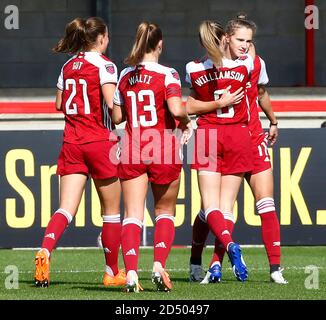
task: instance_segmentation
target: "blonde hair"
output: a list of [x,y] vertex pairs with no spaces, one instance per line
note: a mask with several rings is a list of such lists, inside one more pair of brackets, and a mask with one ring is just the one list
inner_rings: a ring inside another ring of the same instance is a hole
[[101,18],[97,17],[91,17],[87,19],[80,18],[76,18],[67,24],[65,28],[65,35],[56,45],[52,50],[58,53],[66,53],[73,54],[77,53],[81,51],[86,51],[92,48],[96,42],[98,35],[100,34],[104,35],[108,31],[107,27],[105,23]]
[[158,25],[151,23],[147,22],[143,22],[138,26],[137,30],[134,44],[128,56],[124,61],[128,65],[134,66],[140,63],[144,57],[145,53],[149,53],[155,50],[160,40],[162,40],[162,32]]
[[227,35],[231,36],[235,34],[237,28],[247,28],[252,30],[252,32],[253,36],[254,36],[257,30],[257,28],[256,24],[252,21],[247,19],[247,14],[243,12],[239,12],[236,17],[228,22],[225,28],[226,32]]
[[199,29],[199,34],[200,42],[207,51],[208,55],[212,60],[215,65],[220,65],[223,55],[223,53],[220,48],[220,43],[225,33],[222,27],[219,23],[207,20],[205,20],[200,24]]

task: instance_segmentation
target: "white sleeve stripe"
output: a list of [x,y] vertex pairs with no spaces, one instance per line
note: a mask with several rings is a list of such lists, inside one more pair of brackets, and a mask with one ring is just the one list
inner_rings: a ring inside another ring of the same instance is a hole
[[208,59],[203,62],[199,62],[197,63],[193,61],[187,63],[186,68],[186,73],[190,74],[190,73],[194,72],[203,71],[207,69],[209,69],[213,67],[213,62],[209,59]]
[[177,74],[177,71],[173,69],[170,69],[170,71],[167,71],[165,74],[165,85],[166,87],[171,84],[176,84],[180,86],[181,88],[181,84],[180,80],[173,77],[172,72],[176,72]]
[[261,65],[261,68],[259,76],[258,83],[259,84],[263,85],[268,83],[269,81],[269,80],[266,69],[266,65],[264,61],[264,60],[259,57]]
[[254,68],[254,63],[253,59],[251,55],[247,54],[247,58],[248,57],[245,61],[244,59],[244,64],[246,67],[248,71],[249,74]]
[[[103,82],[117,82],[117,76],[118,78],[117,72],[117,68],[115,64],[111,61],[106,60],[98,54],[93,53],[91,52],[87,52],[84,58],[85,60],[99,69],[99,74],[101,86]],[[112,74],[107,71],[106,66],[108,65],[112,65],[114,69],[114,71]]]

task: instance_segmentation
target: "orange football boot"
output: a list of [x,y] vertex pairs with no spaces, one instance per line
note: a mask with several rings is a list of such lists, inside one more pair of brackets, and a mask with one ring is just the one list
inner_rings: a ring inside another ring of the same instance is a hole
[[104,286],[124,286],[126,283],[126,275],[123,269],[121,269],[115,276],[111,276],[107,273],[104,274],[103,281]]
[[34,278],[35,284],[38,287],[48,287],[49,285],[50,279],[50,275],[49,271],[50,267],[50,263],[49,258],[47,252],[43,249],[42,249],[37,252],[35,259],[35,268],[36,266]]

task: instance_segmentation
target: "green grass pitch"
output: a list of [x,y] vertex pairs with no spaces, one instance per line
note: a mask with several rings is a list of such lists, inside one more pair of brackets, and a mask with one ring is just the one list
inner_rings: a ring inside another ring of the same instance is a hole
[[[140,250],[139,269],[140,282],[145,290],[139,294],[122,292],[122,288],[107,288],[103,286],[102,281],[104,266],[104,257],[100,249],[56,250],[52,253],[51,272],[51,282],[49,288],[36,288],[33,283],[35,250],[0,250],[0,300],[7,300],[138,300],[277,300],[326,300],[326,247],[282,247],[282,264],[285,269],[283,274],[288,281],[289,285],[277,285],[269,281],[269,269],[264,248],[244,248],[243,250],[244,257],[249,270],[249,281],[242,283],[236,280],[232,273],[228,259],[224,261],[222,282],[218,284],[200,285],[196,283],[189,283],[188,278],[189,258],[190,248],[172,248],[167,265],[174,287],[170,293],[156,292],[150,280],[152,264],[153,248],[145,248]],[[18,271],[18,288],[9,288],[14,282],[10,280],[13,275],[9,266],[16,266]],[[207,267],[213,248],[205,248],[203,259],[203,265]],[[120,267],[123,261],[120,257]],[[308,268],[315,265],[315,269]]]

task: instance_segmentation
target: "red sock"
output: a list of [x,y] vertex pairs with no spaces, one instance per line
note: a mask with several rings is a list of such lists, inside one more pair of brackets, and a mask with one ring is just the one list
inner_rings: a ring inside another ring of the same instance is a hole
[[281,250],[280,243],[280,227],[277,215],[275,209],[274,200],[271,198],[264,198],[256,203],[257,209],[261,219],[262,229],[262,238],[268,258],[270,265],[280,265]]
[[66,228],[72,220],[73,218],[71,214],[65,210],[60,208],[53,214],[51,218],[45,231],[45,233],[41,247],[47,249],[50,254],[57,243],[61,237]]
[[139,249],[141,236],[142,226],[142,222],[135,218],[125,218],[122,225],[121,240],[122,251],[126,273],[131,270],[133,270],[137,272],[138,268],[138,263]]
[[[215,244],[213,256],[210,264],[211,266],[214,262],[219,261],[221,265],[226,251],[225,249],[221,243],[216,237],[215,240]],[[224,216],[226,221],[227,228],[230,233],[231,237],[233,232],[234,226],[233,214],[225,213],[224,212]]]
[[192,232],[192,243],[191,252],[190,263],[193,264],[201,265],[203,248],[204,248],[205,244],[209,231],[209,227],[205,220],[205,214],[203,210],[200,210],[200,211],[196,217],[193,225]]
[[210,230],[214,233],[215,237],[219,239],[225,249],[227,248],[229,244],[234,242],[231,236],[229,230],[228,232],[226,221],[222,212],[217,209],[207,209],[205,213],[207,223],[209,226]]
[[112,273],[110,276],[118,274],[118,257],[121,240],[121,227],[120,214],[115,215],[103,215],[103,224],[101,237],[102,241],[107,269],[111,268]]
[[165,268],[166,261],[174,240],[175,232],[174,221],[174,217],[170,215],[164,214],[160,214],[162,215],[157,216],[155,220],[156,221],[154,235],[154,262],[160,262],[163,268]]

